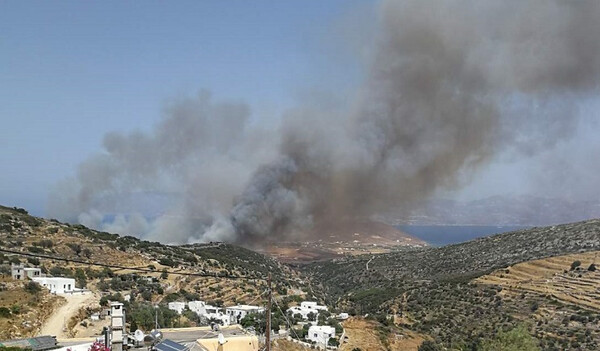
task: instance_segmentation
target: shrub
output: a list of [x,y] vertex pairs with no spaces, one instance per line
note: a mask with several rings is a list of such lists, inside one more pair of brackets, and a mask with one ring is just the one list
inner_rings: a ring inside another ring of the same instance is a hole
[[441,351],[441,348],[434,342],[430,340],[426,340],[419,346],[418,351]]
[[28,293],[35,294],[41,291],[41,287],[38,283],[31,281],[25,285],[25,289]]
[[0,307],[0,318],[9,318],[11,314],[11,311],[6,307]]
[[538,340],[529,334],[528,330],[523,326],[519,326],[507,332],[501,331],[497,334],[495,338],[486,340],[483,341],[480,350],[483,351],[497,351],[501,350],[520,351],[536,351],[540,350]]

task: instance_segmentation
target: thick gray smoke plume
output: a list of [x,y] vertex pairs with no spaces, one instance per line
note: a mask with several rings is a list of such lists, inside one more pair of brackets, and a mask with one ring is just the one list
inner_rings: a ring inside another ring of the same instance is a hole
[[136,226],[137,234],[168,241],[213,240],[253,241],[265,237],[288,238],[310,233],[315,226],[332,225],[339,219],[369,216],[390,206],[399,206],[424,198],[437,189],[459,186],[459,175],[479,167],[500,151],[510,150],[532,155],[569,136],[576,127],[577,102],[598,91],[600,78],[600,1],[527,0],[523,1],[436,1],[413,0],[381,2],[379,31],[368,71],[353,105],[337,110],[301,107],[285,115],[279,132],[266,135],[247,127],[249,110],[243,104],[215,104],[205,97],[176,104],[151,134],[108,135],[105,140],[106,153],[88,160],[81,166],[74,193],[65,214],[76,214],[83,223],[107,227],[101,201],[129,190],[178,194],[168,211],[149,221],[140,216],[118,217],[107,225]]

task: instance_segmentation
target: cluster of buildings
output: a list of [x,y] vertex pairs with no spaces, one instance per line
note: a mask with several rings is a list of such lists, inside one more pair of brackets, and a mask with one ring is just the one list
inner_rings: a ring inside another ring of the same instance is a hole
[[29,279],[50,290],[51,294],[65,294],[83,292],[83,289],[76,288],[75,283],[75,279],[62,277],[48,277],[42,273],[40,268],[34,267],[25,267],[22,265],[16,265],[14,263],[11,267],[11,275],[14,280],[22,280]]
[[327,307],[322,305],[318,305],[317,302],[307,301],[303,301],[305,302],[301,302],[300,306],[294,306],[290,308],[286,311],[294,316],[298,314],[301,315],[303,320],[309,320],[309,314],[314,314],[314,320],[317,319],[320,311],[328,311]]
[[190,301],[189,303],[183,302],[171,302],[168,304],[168,308],[180,314],[187,308],[201,317],[203,317],[209,320],[217,320],[221,325],[226,326],[234,324],[239,324],[241,320],[247,315],[251,313],[264,313],[265,309],[262,307],[250,305],[239,305],[223,308],[221,308],[207,304],[203,301]]

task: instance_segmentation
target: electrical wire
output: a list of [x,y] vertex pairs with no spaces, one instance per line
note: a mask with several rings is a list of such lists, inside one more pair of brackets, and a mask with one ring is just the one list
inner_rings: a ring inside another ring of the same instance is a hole
[[240,276],[234,276],[228,275],[224,276],[220,276],[216,273],[214,274],[200,273],[167,271],[169,270],[158,271],[147,268],[132,267],[88,261],[78,259],[64,258],[48,255],[23,252],[1,248],[0,247],[0,252],[19,255],[28,257],[32,257],[51,260],[55,260],[83,264],[93,266],[135,271],[139,272],[154,273],[166,272],[168,274],[199,277],[219,278],[226,279],[253,280],[266,280],[263,278],[259,278]]

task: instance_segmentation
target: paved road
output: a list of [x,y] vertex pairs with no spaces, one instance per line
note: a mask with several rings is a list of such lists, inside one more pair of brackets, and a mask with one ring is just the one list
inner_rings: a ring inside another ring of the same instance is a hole
[[[162,330],[163,334],[163,338],[172,340],[179,343],[186,344],[194,344],[197,339],[208,339],[217,338],[219,333],[223,333],[226,338],[241,335],[245,335],[239,327],[235,326],[231,326],[229,327],[222,327],[220,331],[216,332],[212,331],[210,327],[182,328],[166,329]],[[95,340],[95,338],[80,338],[76,339],[63,339],[59,340],[59,347],[71,346]]]
[[208,339],[217,338],[219,333],[222,333],[225,337],[229,337],[239,335],[245,335],[238,327],[222,327],[220,331],[214,333],[210,328],[206,327],[207,328],[190,328],[172,329],[168,329],[163,331],[164,338],[173,340],[173,341],[181,343],[194,342],[198,339]]

